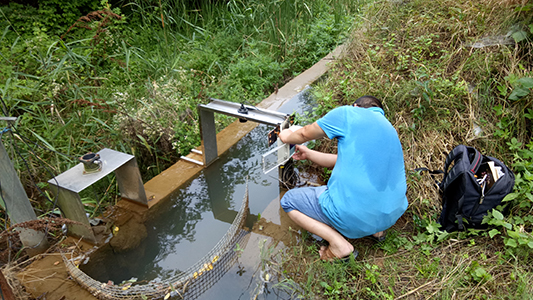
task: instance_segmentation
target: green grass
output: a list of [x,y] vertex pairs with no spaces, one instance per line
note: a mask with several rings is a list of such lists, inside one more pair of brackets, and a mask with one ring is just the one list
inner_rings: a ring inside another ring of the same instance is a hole
[[[106,1],[79,1],[80,6],[74,8],[71,1],[42,1],[40,8],[14,3],[0,7],[0,95],[5,105],[2,109],[2,115],[17,116],[18,135],[39,143],[45,148],[20,144],[21,156],[11,153],[16,168],[31,198],[44,204],[44,197],[33,187],[77,164],[75,157],[108,148],[136,155],[142,176],[145,182],[159,173],[200,144],[196,106],[212,97],[241,103],[256,104],[293,77],[312,65],[345,40],[354,16],[363,1],[227,1],[125,1],[112,5]],[[217,115],[217,127],[221,129],[234,119]],[[3,141],[8,144],[17,143],[16,139]],[[46,173],[44,165],[51,171]]]
[[[281,277],[297,283],[303,298],[347,299],[529,299],[533,293],[532,282],[533,223],[531,218],[533,181],[532,95],[533,80],[531,39],[533,32],[531,4],[520,5],[510,1],[419,1],[389,1],[370,4],[363,9],[363,20],[353,32],[348,54],[327,74],[327,78],[316,85],[315,92],[319,105],[308,121],[316,119],[334,107],[350,104],[361,95],[374,95],[384,100],[386,115],[397,130],[403,146],[407,171],[422,167],[442,170],[446,154],[459,144],[471,145],[489,155],[500,158],[513,169],[517,178],[514,191],[505,200],[511,207],[511,213],[505,216],[497,211],[491,212],[485,221],[490,225],[489,230],[449,234],[440,230],[436,221],[441,210],[440,198],[431,177],[408,173],[408,210],[389,232],[388,240],[377,245],[364,239],[351,241],[361,254],[356,261],[344,264],[322,262],[318,260],[317,246],[311,239],[304,239],[297,245],[287,250],[279,273]],[[485,37],[504,34],[510,31],[527,33],[527,39],[515,39],[518,44],[473,48],[467,46]],[[335,147],[335,142],[321,141],[316,148],[329,153]],[[475,134],[475,128],[481,129],[481,134]]]

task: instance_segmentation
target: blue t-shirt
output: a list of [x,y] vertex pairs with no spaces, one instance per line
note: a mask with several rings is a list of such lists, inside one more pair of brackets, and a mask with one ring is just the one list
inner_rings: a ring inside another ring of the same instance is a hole
[[327,190],[320,195],[319,202],[324,213],[329,219],[334,227],[347,238],[360,238],[386,229],[392,226],[406,210],[408,204],[406,196],[406,180],[402,148],[396,131],[392,125],[385,117],[382,108],[364,108],[349,106],[342,106],[332,110],[316,122],[329,138],[338,138],[338,154],[336,163],[327,185]]

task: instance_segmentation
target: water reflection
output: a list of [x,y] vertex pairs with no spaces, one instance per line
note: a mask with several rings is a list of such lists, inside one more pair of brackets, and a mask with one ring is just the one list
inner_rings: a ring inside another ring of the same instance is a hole
[[[257,220],[257,216],[279,192],[277,179],[272,175],[262,173],[261,162],[261,154],[267,151],[267,132],[272,129],[265,125],[259,125],[198,176],[172,195],[171,200],[161,204],[151,212],[146,224],[148,236],[138,248],[124,253],[115,253],[108,247],[99,250],[82,269],[93,278],[103,282],[110,280],[119,283],[134,277],[140,280],[151,280],[157,277],[167,278],[185,270],[202,257],[214,246],[225,233],[234,219],[241,204],[248,180],[250,199],[250,220]],[[110,268],[110,264],[116,267]]]

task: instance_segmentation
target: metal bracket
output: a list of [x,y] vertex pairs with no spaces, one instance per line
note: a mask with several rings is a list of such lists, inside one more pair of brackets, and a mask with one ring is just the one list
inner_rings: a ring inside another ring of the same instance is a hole
[[239,118],[240,122],[253,121],[259,123],[275,126],[278,126],[285,122],[290,118],[289,114],[282,113],[258,108],[254,106],[249,106],[242,104],[215,99],[211,98],[211,102],[205,105],[202,104],[198,105],[198,110],[200,118],[200,129],[202,138],[204,163],[205,167],[209,165],[218,158],[218,154],[216,136],[216,130],[214,118],[214,114],[215,112]]
[[84,167],[82,162],[72,168],[54,178],[47,182],[52,186],[51,190],[58,198],[58,205],[65,217],[83,224],[84,225],[72,225],[68,227],[69,233],[86,239],[93,242],[95,241],[94,235],[90,228],[89,222],[84,209],[79,193],[91,185],[95,183],[112,172],[115,172],[116,177],[120,192],[122,197],[139,203],[147,206],[148,204],[142,180],[135,157],[131,155],[105,148],[98,152],[101,162],[102,171],[91,173],[84,173]]

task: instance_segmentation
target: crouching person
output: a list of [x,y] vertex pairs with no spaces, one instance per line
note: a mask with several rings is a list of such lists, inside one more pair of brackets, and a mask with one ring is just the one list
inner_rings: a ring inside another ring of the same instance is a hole
[[284,130],[278,135],[282,142],[290,144],[298,144],[325,137],[338,139],[338,154],[323,153],[309,149],[302,145],[296,145],[294,160],[309,160],[323,167],[334,168],[326,186],[297,188],[288,191],[281,200],[281,206],[292,220],[306,230],[324,239],[330,245],[321,247],[319,251],[322,260],[347,259],[353,254],[356,258],[357,252],[347,238],[354,239],[368,236],[380,241],[385,238],[385,230],[394,225],[407,208],[406,181],[402,148],[396,131],[392,125],[385,117],[381,101],[373,96],[363,96],[355,101],[354,105],[337,107],[315,122],[296,131]]

